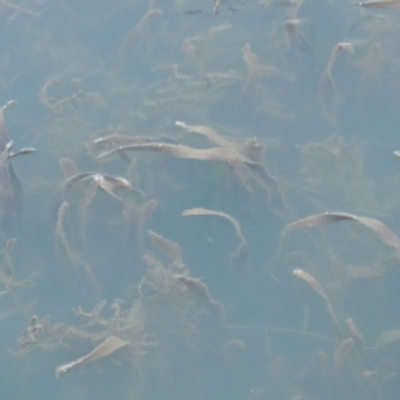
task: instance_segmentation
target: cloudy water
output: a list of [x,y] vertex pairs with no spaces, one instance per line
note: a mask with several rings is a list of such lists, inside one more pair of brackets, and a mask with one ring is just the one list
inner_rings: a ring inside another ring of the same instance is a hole
[[1,399],[262,400],[398,400],[400,392],[400,56],[400,0],[354,1],[334,0],[0,0],[0,249]]

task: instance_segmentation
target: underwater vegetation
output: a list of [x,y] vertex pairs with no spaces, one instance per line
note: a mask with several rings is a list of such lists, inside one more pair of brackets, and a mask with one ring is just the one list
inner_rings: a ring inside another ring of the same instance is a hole
[[3,38],[0,65],[0,234],[0,301],[2,392],[4,398],[111,399],[167,399],[398,400],[400,391],[400,168],[397,136],[400,116],[400,9],[398,0],[359,2],[284,0],[126,0],[82,1],[14,0],[0,2],[0,28]]

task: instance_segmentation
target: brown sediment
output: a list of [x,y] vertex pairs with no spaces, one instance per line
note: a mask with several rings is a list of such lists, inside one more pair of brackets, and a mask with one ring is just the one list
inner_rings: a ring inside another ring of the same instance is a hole
[[237,247],[234,253],[232,253],[231,258],[233,264],[236,265],[243,263],[241,266],[248,270],[250,269],[250,251],[248,247],[247,242],[242,233],[239,221],[230,215],[224,212],[215,210],[211,210],[199,207],[200,208],[196,208],[188,209],[182,212],[182,216],[215,216],[226,219],[228,221],[229,221],[234,228],[238,241]]

